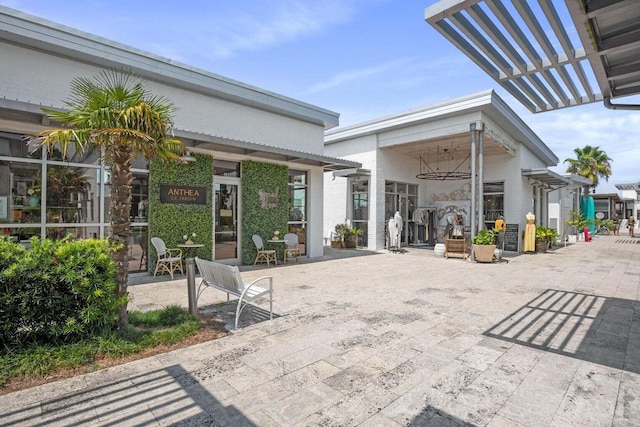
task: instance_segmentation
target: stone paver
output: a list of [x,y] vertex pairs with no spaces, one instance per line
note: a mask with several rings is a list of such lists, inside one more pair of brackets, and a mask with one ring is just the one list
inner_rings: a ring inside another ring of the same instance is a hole
[[[509,256],[509,263],[485,264],[436,257],[431,250],[409,248],[404,254],[339,251],[319,262],[309,262],[268,269],[245,267],[242,274],[248,281],[266,274],[274,275],[274,321],[268,321],[268,301],[259,301],[242,312],[241,328],[225,338],[22,391],[0,395],[0,425],[17,426],[122,425],[321,426],[638,426],[640,420],[640,240],[604,235],[589,243],[577,243],[546,254]],[[133,309],[151,309],[173,304],[188,306],[185,278],[170,281],[130,285]],[[202,310],[216,312],[231,328],[235,308],[220,291],[206,290],[199,303]]]

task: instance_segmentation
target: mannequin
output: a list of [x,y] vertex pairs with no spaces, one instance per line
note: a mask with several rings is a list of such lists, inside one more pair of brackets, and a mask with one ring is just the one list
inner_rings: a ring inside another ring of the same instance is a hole
[[535,252],[535,215],[529,211],[525,216],[526,220],[526,225],[523,246],[524,244],[524,252]]
[[403,228],[402,217],[397,210],[393,218],[389,219],[388,224],[389,241],[389,245],[388,249],[394,248],[398,249],[400,247],[402,226]]

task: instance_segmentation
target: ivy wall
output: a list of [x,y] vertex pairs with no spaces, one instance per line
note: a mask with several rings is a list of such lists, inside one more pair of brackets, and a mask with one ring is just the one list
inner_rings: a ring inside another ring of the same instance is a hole
[[[192,153],[198,161],[181,164],[174,162],[167,162],[155,161],[150,163],[149,186],[149,237],[159,237],[164,240],[168,248],[176,248],[178,244],[184,243],[183,236],[196,232],[196,237],[191,239],[196,243],[205,244],[203,248],[194,249],[194,255],[207,259],[211,259],[213,238],[212,197],[213,158],[208,155]],[[160,195],[159,188],[160,184],[166,184],[192,186],[202,186],[207,188],[207,205],[169,204],[160,202]],[[152,273],[155,268],[157,254],[149,240],[148,249],[148,270]]]
[[[270,164],[247,160],[242,162],[242,175],[241,179],[242,191],[242,243],[241,257],[243,265],[253,264],[256,254],[256,249],[252,239],[253,234],[261,235],[266,247],[270,246],[266,241],[271,238],[275,229],[280,232],[281,239],[287,231],[289,194],[288,196],[288,169],[285,165]],[[282,247],[273,247],[272,248],[282,250]]]

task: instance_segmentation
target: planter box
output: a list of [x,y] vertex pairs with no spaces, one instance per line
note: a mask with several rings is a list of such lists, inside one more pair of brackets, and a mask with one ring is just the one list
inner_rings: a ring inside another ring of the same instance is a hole
[[473,249],[476,262],[485,263],[489,263],[493,262],[494,256],[494,252],[496,248],[496,245],[481,245],[473,244]]
[[343,249],[344,247],[344,242],[342,241],[331,241],[331,248],[338,249]]

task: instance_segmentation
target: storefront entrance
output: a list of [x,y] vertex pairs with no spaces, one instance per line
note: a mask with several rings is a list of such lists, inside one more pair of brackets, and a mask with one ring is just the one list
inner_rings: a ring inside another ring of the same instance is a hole
[[236,263],[240,261],[239,252],[238,232],[239,190],[239,178],[229,178],[215,177],[214,190],[215,188],[214,211],[214,250],[215,260],[226,261],[232,263]]

